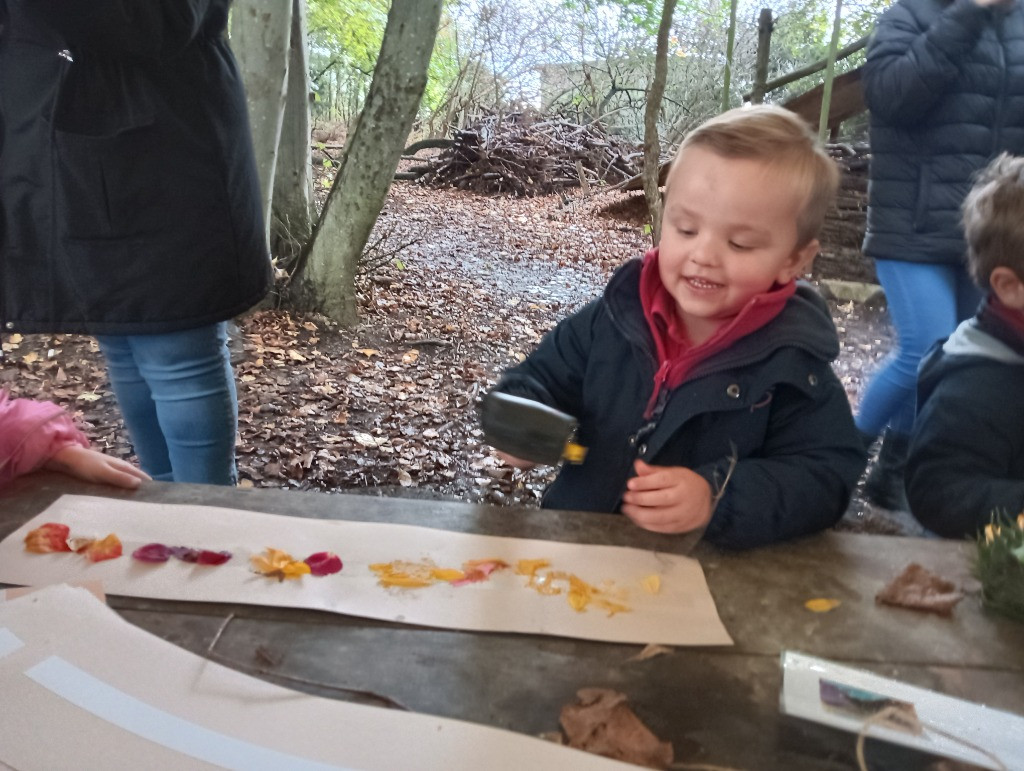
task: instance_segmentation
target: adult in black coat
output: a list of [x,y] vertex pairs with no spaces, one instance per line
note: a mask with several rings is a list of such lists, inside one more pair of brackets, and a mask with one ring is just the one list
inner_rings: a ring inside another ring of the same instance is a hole
[[271,278],[242,82],[224,34],[231,0],[0,0],[0,77],[2,244],[0,251],[0,321],[5,331],[97,334],[107,361],[112,383],[142,465],[154,478],[229,483],[234,479],[234,440],[237,408],[226,343],[225,322],[258,302],[267,293]]
[[1024,153],[1024,9],[1018,0],[899,0],[882,15],[868,48],[862,79],[869,108],[872,152],[865,254],[874,258],[898,337],[897,347],[871,381],[862,399],[856,423],[866,441],[872,441],[888,427],[878,460],[864,488],[867,499],[890,508],[906,506],[902,480],[909,436],[914,420],[917,370],[922,356],[934,342],[950,334],[958,322],[972,315],[981,297],[963,266],[965,249],[959,209],[975,173],[1001,152]]

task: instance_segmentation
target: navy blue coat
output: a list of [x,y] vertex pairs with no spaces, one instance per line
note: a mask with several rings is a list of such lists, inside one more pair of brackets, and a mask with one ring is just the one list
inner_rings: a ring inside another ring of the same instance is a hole
[[640,260],[626,263],[612,279],[601,298],[558,325],[523,363],[505,373],[496,389],[546,403],[579,419],[578,441],[589,448],[584,464],[564,465],[543,499],[543,507],[616,513],[636,457],[654,465],[688,467],[704,477],[715,491],[723,485],[733,454],[739,459],[706,531],[705,539],[724,547],[752,547],[819,531],[841,519],[865,462],[864,450],[856,433],[847,396],[830,366],[840,347],[826,304],[811,287],[802,284],[775,320],[699,364],[682,385],[664,394],[650,422],[643,415],[652,392],[657,362],[654,342],[643,314],[639,292]]
[[921,364],[918,387],[919,414],[915,424],[906,471],[907,493],[913,515],[927,528],[946,537],[974,537],[996,511],[1014,517],[1024,510],[1024,377],[1024,350],[1015,350],[984,329],[976,318],[963,322],[949,339],[937,345]]
[[7,331],[142,334],[188,329],[230,318],[257,303],[269,288],[271,276],[244,93],[235,61],[224,36],[229,0],[0,0],[0,205],[0,320]]
[[974,174],[1002,151],[1024,154],[1024,10],[1019,0],[1008,7],[979,7],[971,0],[900,0],[882,14],[869,44],[862,79],[870,114],[871,158],[868,220],[863,252],[871,257],[920,262],[959,263],[966,253],[959,213]]

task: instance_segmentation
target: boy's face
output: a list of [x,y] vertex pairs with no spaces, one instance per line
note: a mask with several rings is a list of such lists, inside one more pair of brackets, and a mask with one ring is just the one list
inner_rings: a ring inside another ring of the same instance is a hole
[[751,298],[770,289],[775,283],[784,284],[804,272],[818,251],[818,240],[798,245],[797,219],[804,204],[794,184],[759,160],[727,158],[707,148],[696,146],[685,149],[674,167],[667,192],[659,248],[659,272],[663,284],[676,301],[677,311],[693,344],[699,344],[738,314]]

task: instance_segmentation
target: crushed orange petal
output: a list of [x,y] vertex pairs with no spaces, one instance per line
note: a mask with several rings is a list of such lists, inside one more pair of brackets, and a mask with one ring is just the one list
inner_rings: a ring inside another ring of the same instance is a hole
[[94,540],[81,551],[92,562],[97,562],[117,558],[122,556],[122,544],[116,534],[110,533],[105,538]]
[[47,523],[30,532],[24,537],[25,548],[27,552],[36,553],[68,552],[72,550],[67,542],[70,532],[68,525],[56,523]]

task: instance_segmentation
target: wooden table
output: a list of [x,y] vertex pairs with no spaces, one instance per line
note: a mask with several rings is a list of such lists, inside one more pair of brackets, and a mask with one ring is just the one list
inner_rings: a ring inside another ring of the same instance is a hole
[[[962,585],[969,585],[970,543],[835,533],[744,553],[726,553],[700,543],[692,553],[702,563],[720,614],[737,645],[727,648],[684,648],[644,661],[632,661],[641,647],[540,636],[452,631],[344,617],[322,612],[240,605],[187,603],[110,597],[108,602],[129,621],[184,648],[259,677],[317,695],[375,704],[397,704],[416,711],[488,724],[528,734],[557,731],[559,711],[583,687],[609,687],[626,693],[635,711],[660,738],[673,742],[677,761],[749,769],[845,769],[855,767],[853,735],[780,714],[781,651],[793,649],[1024,716],[1024,626],[984,612],[974,591],[947,618],[874,604],[875,592],[913,560]],[[16,481],[0,493],[0,539],[66,493],[127,497],[146,502],[204,504],[293,516],[413,524],[457,531],[688,552],[695,544],[690,536],[667,537],[641,531],[619,516],[471,505],[463,503],[153,483],[133,494],[81,483],[56,474],[36,474]],[[935,759],[916,752],[868,741],[870,768],[926,769]],[[806,611],[804,601],[816,597],[837,598],[843,605],[823,615]]]

